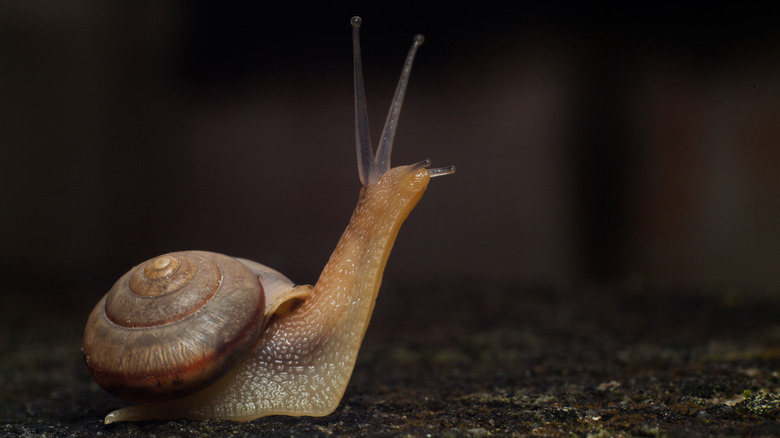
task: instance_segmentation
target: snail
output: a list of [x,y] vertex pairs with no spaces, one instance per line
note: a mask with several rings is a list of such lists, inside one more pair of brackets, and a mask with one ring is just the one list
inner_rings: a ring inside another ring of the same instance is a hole
[[247,421],[269,415],[324,416],[333,412],[343,396],[372,313],[385,265],[401,225],[420,199],[432,177],[455,173],[455,167],[429,168],[431,160],[390,168],[390,156],[395,130],[414,57],[424,37],[415,36],[404,65],[375,156],[370,140],[362,72],[359,35],[360,17],[352,17],[356,137],[359,176],[363,186],[353,216],[315,285],[297,285],[273,269],[252,261],[204,251],[173,252],[142,263],[120,278],[89,315],[81,348],[89,372],[104,389],[135,404],[107,414],[104,423],[177,418]]

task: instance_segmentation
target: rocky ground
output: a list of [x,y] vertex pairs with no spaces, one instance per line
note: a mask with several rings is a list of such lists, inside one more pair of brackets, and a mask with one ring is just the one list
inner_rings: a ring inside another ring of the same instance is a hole
[[79,346],[84,321],[98,295],[62,290],[40,299],[32,291],[18,286],[4,293],[0,324],[0,434],[15,436],[326,436],[512,436],[780,436],[780,297],[736,289],[701,290],[637,284],[605,287],[530,287],[465,281],[434,285],[385,284],[347,392],[335,414],[322,418],[271,417],[244,423],[221,421],[157,421],[103,425],[104,414],[125,404],[94,384],[83,366]]

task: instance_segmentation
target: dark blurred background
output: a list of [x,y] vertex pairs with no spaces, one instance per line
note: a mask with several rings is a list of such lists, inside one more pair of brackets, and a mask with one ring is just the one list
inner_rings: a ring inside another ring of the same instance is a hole
[[767,10],[708,10],[684,3],[586,6],[572,3],[456,6],[445,3],[325,6],[294,2],[270,7],[259,3],[0,0],[0,272],[12,287],[19,281],[63,282],[92,284],[100,293],[132,266],[157,254],[179,249],[206,249],[249,258],[274,266],[297,282],[314,282],[350,217],[359,189],[354,150],[350,16],[361,15],[365,73],[373,138],[377,140],[407,48],[416,32],[427,36],[414,68],[395,143],[394,163],[407,164],[430,157],[436,167],[455,163],[458,174],[435,180],[401,231],[385,275],[389,283],[432,282],[466,279],[524,283],[615,282],[740,286],[773,293],[780,284],[780,29]]

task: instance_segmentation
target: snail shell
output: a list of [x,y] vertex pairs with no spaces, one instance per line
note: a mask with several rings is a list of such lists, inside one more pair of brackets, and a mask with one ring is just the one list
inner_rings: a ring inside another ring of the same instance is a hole
[[296,286],[279,273],[258,263],[210,252],[191,251],[165,254],[138,265],[119,279],[108,293],[96,306],[88,318],[83,345],[83,352],[88,369],[98,383],[111,393],[131,401],[163,400],[177,398],[197,391],[220,378],[242,360],[256,343],[271,315],[307,297],[312,289],[308,286]]

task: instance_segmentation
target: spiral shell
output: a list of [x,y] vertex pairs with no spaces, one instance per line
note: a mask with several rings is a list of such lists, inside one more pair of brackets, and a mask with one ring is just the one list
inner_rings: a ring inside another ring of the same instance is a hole
[[111,393],[129,400],[138,401],[171,399],[197,391],[222,376],[246,355],[259,337],[265,321],[265,292],[257,274],[239,260],[223,255],[209,252],[191,251],[166,254],[142,263],[120,278],[109,292],[97,305],[89,316],[82,348],[88,369],[98,383]]

